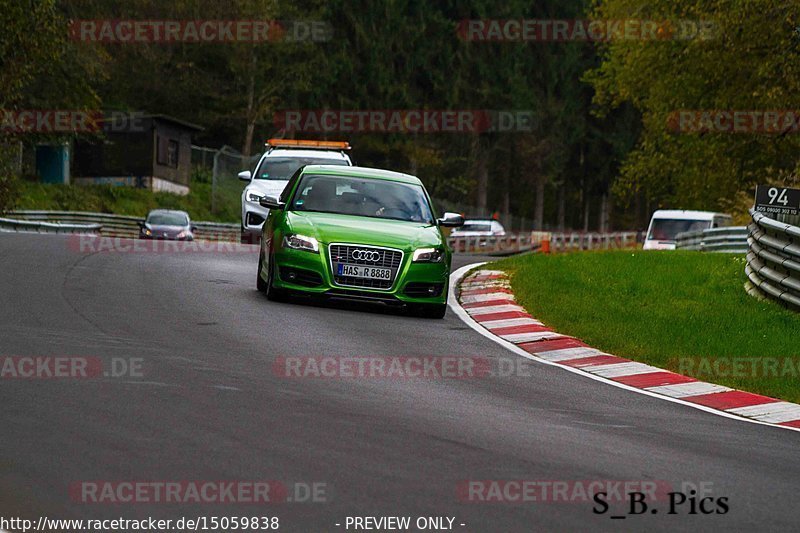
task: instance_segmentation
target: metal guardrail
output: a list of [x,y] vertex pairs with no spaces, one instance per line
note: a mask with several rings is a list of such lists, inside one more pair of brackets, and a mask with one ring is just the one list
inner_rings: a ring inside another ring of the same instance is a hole
[[800,227],[777,221],[752,210],[750,212],[753,221],[748,227],[749,235],[747,240],[749,248],[745,270],[748,280],[746,286],[748,293],[757,297],[774,299],[800,311]]
[[[7,212],[6,216],[20,222],[34,222],[67,225],[100,225],[99,233],[105,236],[122,237],[128,237],[132,238],[138,236],[139,228],[138,224],[144,221],[143,218],[128,216],[101,213],[66,211],[44,211],[23,210]],[[206,240],[229,241],[238,241],[240,237],[240,224],[234,224],[211,222],[193,222],[197,229],[195,233],[196,238]],[[40,226],[41,232],[45,232],[48,226]]]
[[470,253],[490,255],[506,255],[539,249],[544,242],[548,243],[548,250],[555,252],[631,248],[637,246],[636,232],[595,233],[585,232],[556,233],[535,231],[501,236],[450,236],[448,242],[452,250],[459,253]]
[[748,248],[748,229],[744,226],[732,226],[727,227],[707,229],[681,233],[676,236],[676,249],[716,252],[738,253],[745,254]]
[[4,218],[0,218],[0,230],[15,232],[25,232],[71,234],[98,234],[102,227],[100,224],[68,224],[45,222],[39,222]]

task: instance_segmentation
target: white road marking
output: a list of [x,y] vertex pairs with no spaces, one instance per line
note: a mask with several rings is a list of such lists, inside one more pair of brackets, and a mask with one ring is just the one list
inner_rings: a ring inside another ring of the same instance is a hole
[[480,270],[475,272],[475,277],[481,276],[500,275],[505,276],[505,271],[499,270]]
[[468,309],[466,310],[469,314],[473,316],[480,315],[514,311],[525,311],[521,306],[513,304],[505,304],[503,305],[498,305],[481,307]]
[[776,423],[786,422],[800,419],[800,405],[783,401],[768,403],[730,409],[726,411],[733,413],[754,418],[761,421]]
[[491,293],[471,295],[463,296],[461,299],[463,304],[475,303],[488,301],[495,300],[514,300],[513,295],[503,292],[494,292],[496,293]]
[[596,349],[587,347],[576,347],[574,348],[570,348],[546,351],[536,353],[536,355],[549,361],[562,361],[602,355],[610,355]]
[[521,317],[521,318],[504,319],[482,322],[483,326],[490,330],[517,326],[534,325],[541,326],[542,324],[540,321],[530,318]]
[[556,337],[561,337],[562,335],[558,333],[550,331],[543,331],[541,332],[519,333],[513,334],[501,335],[501,337],[506,340],[514,343],[533,342]]
[[662,369],[641,363],[635,362],[625,362],[623,363],[616,363],[583,367],[582,370],[601,376],[609,378],[657,372],[662,372]]
[[653,387],[648,387],[647,390],[675,398],[679,398],[725,392],[733,390],[731,388],[715,384],[703,382],[689,382],[677,384],[659,386]]

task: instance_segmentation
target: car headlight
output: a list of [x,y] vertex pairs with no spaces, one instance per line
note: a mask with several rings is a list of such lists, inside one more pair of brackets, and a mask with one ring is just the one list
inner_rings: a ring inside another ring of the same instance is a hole
[[150,236],[152,235],[152,231],[150,229],[146,228],[144,228],[143,231],[144,234],[148,236]]
[[185,230],[183,230],[177,234],[177,238],[179,238],[179,239],[187,237],[189,233]]
[[314,253],[318,253],[319,249],[318,241],[315,238],[298,234],[288,234],[284,236],[283,242],[283,246],[291,249],[308,251]]
[[413,258],[413,262],[420,262],[439,263],[443,261],[445,255],[444,250],[437,248],[421,248],[414,251]]
[[248,192],[247,195],[247,200],[253,202],[259,202],[264,196],[252,192]]

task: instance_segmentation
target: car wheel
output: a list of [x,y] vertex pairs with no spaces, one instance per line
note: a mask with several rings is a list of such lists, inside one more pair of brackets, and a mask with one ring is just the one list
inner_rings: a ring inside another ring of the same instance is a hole
[[[273,256],[270,259],[267,270],[267,280],[265,286],[265,292],[268,299],[272,301],[286,301],[287,297],[286,291],[274,287],[273,281],[275,275],[274,266],[275,264]],[[262,259],[263,255],[261,255]]]
[[414,315],[426,318],[439,319],[443,319],[446,314],[447,308],[447,304],[425,304],[416,308]]
[[259,292],[266,293],[268,286],[266,282],[262,278],[261,274],[263,266],[263,253],[259,251],[259,257],[257,275],[257,281],[256,285]]

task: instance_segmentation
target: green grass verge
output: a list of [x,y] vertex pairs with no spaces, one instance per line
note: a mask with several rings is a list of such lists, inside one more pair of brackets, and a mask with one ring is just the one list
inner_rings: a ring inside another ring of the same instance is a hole
[[594,347],[610,353],[689,375],[704,380],[800,403],[800,345],[797,341],[800,330],[800,315],[771,302],[759,301],[745,293],[744,257],[740,256],[693,252],[668,252],[614,251],[550,255],[524,255],[503,260],[491,266],[508,271],[516,298],[534,316],[558,332],[575,336]]
[[214,213],[212,209],[211,183],[192,183],[189,194],[185,196],[120,186],[104,185],[90,185],[84,186],[52,184],[44,184],[21,180],[16,185],[17,193],[14,203],[14,209],[23,210],[54,210],[85,211],[144,217],[152,209],[161,208],[186,210],[194,221],[236,222],[240,221],[240,196],[243,186],[238,182],[218,188]]

